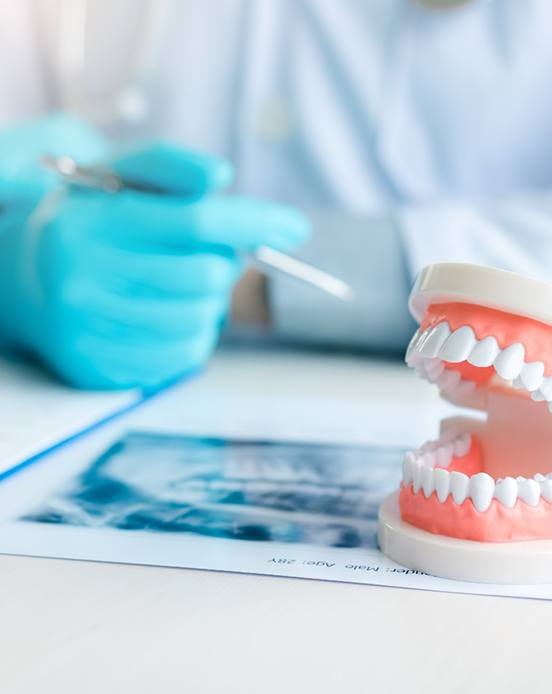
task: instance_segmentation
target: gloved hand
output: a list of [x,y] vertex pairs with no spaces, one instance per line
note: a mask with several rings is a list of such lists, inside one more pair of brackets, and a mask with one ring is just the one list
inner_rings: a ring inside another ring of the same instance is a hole
[[309,227],[303,215],[291,208],[249,198],[214,194],[229,183],[233,174],[228,163],[211,156],[199,155],[166,145],[154,146],[110,162],[114,169],[134,179],[150,180],[173,190],[174,196],[161,197],[131,192],[116,194],[70,189],[60,197],[53,189],[55,182],[36,165],[43,152],[67,153],[83,164],[105,161],[109,147],[96,133],[74,119],[59,118],[0,134],[0,340],[31,350],[68,382],[85,388],[154,387],[203,364],[212,352],[228,310],[232,288],[243,268],[242,254],[265,244],[285,251],[306,238]]

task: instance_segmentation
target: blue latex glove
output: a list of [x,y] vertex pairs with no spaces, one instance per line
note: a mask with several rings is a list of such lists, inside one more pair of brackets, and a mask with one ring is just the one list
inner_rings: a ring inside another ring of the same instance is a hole
[[70,383],[87,388],[154,387],[203,364],[212,352],[228,310],[231,291],[243,268],[242,254],[264,244],[285,250],[304,240],[309,232],[305,217],[294,209],[249,198],[213,194],[231,182],[232,172],[229,164],[212,156],[200,155],[165,145],[154,146],[110,163],[119,171],[132,178],[150,180],[174,190],[174,197],[161,197],[127,192],[116,195],[72,189],[62,196],[49,192],[56,183],[36,165],[42,152],[67,153],[86,164],[106,160],[108,144],[93,131],[77,121],[62,117],[0,134],[0,335],[5,342],[30,350]]

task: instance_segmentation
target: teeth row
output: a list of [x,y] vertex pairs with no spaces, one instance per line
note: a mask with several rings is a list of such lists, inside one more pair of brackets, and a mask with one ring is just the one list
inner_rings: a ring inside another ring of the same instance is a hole
[[438,501],[444,503],[450,494],[456,504],[461,505],[469,497],[478,511],[483,512],[488,509],[493,499],[497,499],[505,508],[513,508],[518,498],[530,506],[537,506],[541,497],[552,504],[552,473],[546,476],[539,473],[532,478],[516,477],[506,477],[496,481],[489,475],[483,472],[470,476],[458,471],[450,472],[444,468],[449,465],[453,457],[464,457],[471,447],[471,436],[465,435],[455,440],[447,442],[443,440],[427,444],[417,451],[406,454],[403,464],[403,483],[406,488],[411,484],[414,494],[421,492],[428,499],[435,491]]
[[450,393],[454,392],[457,395],[466,395],[475,390],[476,386],[474,382],[462,378],[460,372],[450,369],[446,369],[443,361],[437,358],[426,358],[416,362],[415,369],[416,373],[422,378],[436,384],[443,393]]
[[[465,361],[477,367],[493,366],[497,374],[505,380],[513,381],[513,385],[518,388],[523,388],[532,393],[532,398],[536,401],[545,401],[549,403],[549,409],[552,413],[552,377],[545,377],[543,361],[525,362],[525,348],[521,343],[516,342],[501,350],[495,337],[489,336],[478,341],[472,328],[466,324],[452,332],[447,322],[442,322],[415,334],[407,350],[406,360],[409,365],[418,366],[425,364],[429,360],[434,373],[438,370],[437,362],[459,363]],[[446,370],[443,375],[456,372]],[[451,375],[449,379],[458,378]],[[438,379],[431,379],[438,383]]]

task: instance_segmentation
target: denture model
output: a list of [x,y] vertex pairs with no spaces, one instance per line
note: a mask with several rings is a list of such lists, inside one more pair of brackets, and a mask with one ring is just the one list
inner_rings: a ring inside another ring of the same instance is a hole
[[379,539],[381,550],[391,559],[410,568],[453,579],[499,583],[531,583],[552,582],[552,286],[503,270],[464,264],[444,263],[427,267],[418,278],[410,297],[410,310],[420,325],[408,348],[405,360],[418,374],[439,387],[441,395],[458,406],[480,411],[479,416],[461,416],[442,421],[440,438],[406,454],[400,490],[386,499],[380,508]]

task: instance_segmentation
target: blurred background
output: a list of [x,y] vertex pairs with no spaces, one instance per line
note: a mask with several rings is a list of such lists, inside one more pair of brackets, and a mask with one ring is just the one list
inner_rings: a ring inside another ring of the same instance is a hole
[[[252,329],[295,344],[401,355],[414,327],[407,309],[408,292],[419,268],[444,260],[488,264],[549,280],[551,267],[552,99],[548,85],[552,56],[548,30],[552,8],[546,0],[277,0],[0,0],[0,297],[0,334],[6,346],[30,352],[66,381],[82,387],[152,386],[206,363],[223,330]],[[127,193],[119,196],[64,187],[39,164],[43,154],[69,155],[80,163],[109,166],[133,178],[161,183],[173,193],[165,198]],[[355,301],[344,303],[289,278],[265,275],[250,267],[243,257],[263,244],[289,252],[345,280],[355,290]]]

